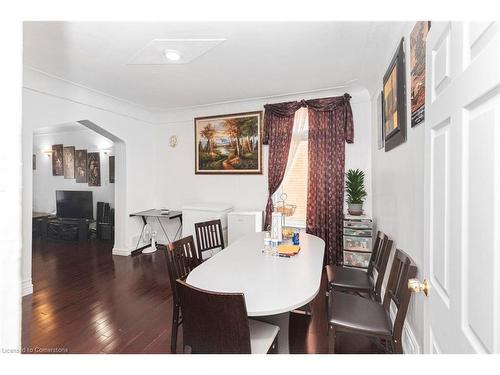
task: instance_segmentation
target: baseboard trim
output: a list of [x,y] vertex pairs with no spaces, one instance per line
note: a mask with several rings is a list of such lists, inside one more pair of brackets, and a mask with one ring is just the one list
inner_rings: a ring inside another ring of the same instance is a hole
[[131,250],[115,248],[113,248],[112,253],[113,255],[124,256],[130,256],[131,254]]
[[420,347],[411,327],[408,323],[409,322],[405,322],[403,330],[402,342],[404,355],[405,354],[420,354]]
[[[406,354],[420,354],[420,347],[411,327],[407,320],[404,323],[402,336],[401,341],[402,339],[403,353]],[[393,322],[395,319],[396,314],[396,310],[394,307],[391,302],[390,311],[390,315]]]
[[33,294],[33,285],[31,277],[30,279],[29,279],[22,281],[21,287],[22,295],[23,297],[27,295]]

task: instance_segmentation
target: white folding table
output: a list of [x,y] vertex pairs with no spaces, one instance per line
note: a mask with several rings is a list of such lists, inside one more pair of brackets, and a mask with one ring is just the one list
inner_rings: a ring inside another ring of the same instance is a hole
[[157,221],[162,230],[165,237],[168,243],[171,242],[169,237],[160,219],[167,218],[170,220],[177,218],[179,218],[180,224],[174,236],[174,241],[176,240],[182,228],[182,211],[171,211],[167,214],[162,214],[161,210],[155,209],[151,209],[135,213],[128,215],[131,217],[141,217],[143,224],[140,235],[139,235],[135,249],[131,253],[131,255],[135,255],[139,254],[146,248],[150,246],[149,244],[141,247],[139,247],[140,242],[145,228],[148,223],[147,218],[156,218]]

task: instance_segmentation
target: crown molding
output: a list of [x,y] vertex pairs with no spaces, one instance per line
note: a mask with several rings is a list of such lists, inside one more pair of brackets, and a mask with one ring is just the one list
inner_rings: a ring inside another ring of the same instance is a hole
[[175,107],[167,109],[159,109],[158,112],[170,112],[186,110],[197,109],[214,106],[248,102],[265,100],[274,99],[292,96],[308,95],[318,93],[336,90],[343,88],[348,88],[353,87],[353,83],[358,80],[352,80],[340,85],[303,91],[290,92],[264,96],[256,97],[244,98],[210,103],[190,106]]
[[44,71],[28,65],[23,65],[23,68],[62,82],[69,84],[94,93],[99,95],[105,97],[118,101],[130,106],[136,107],[141,110],[147,111],[151,111],[151,108],[145,106],[132,101],[127,100],[107,93],[76,82],[69,80],[63,78],[53,74]]
[[[239,99],[188,106],[164,109],[144,106],[65,79],[30,66],[24,65],[23,89],[63,100],[139,121],[152,125],[167,125],[186,121],[185,119],[179,120],[177,116],[181,113],[201,112],[212,107],[221,107],[241,104],[256,105],[265,101],[275,102],[280,99],[286,98],[290,99],[303,96],[309,98],[318,97],[343,89],[347,91],[354,90],[360,92],[365,91],[370,95],[366,88],[356,83],[356,79],[339,85],[310,90],[284,93],[272,95]],[[356,100],[350,100],[355,103],[360,101]]]
[[371,97],[367,89],[359,85],[343,85],[317,90],[312,90],[304,92],[297,92],[285,94],[225,102],[216,103],[209,105],[186,107],[164,113],[165,119],[160,123],[163,125],[174,125],[193,121],[193,118],[198,117],[207,116],[215,114],[244,112],[246,111],[263,110],[263,105],[268,104],[277,103],[281,101],[286,101],[306,99],[314,99],[324,97],[341,95],[347,92],[352,95],[351,104],[364,103],[371,103]]
[[154,125],[154,113],[142,106],[113,96],[85,86],[59,77],[29,66],[24,66],[23,89],[31,91],[36,93],[53,97],[70,102],[117,115]]

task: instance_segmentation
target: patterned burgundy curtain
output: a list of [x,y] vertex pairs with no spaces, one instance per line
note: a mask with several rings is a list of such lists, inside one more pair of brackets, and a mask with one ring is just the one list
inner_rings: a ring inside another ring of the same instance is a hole
[[343,96],[321,99],[307,100],[309,128],[308,133],[308,185],[306,231],[323,239],[326,244],[326,263],[331,264],[340,264],[342,260],[342,235],[344,196],[345,143],[353,143],[353,121],[349,94]]
[[273,208],[272,196],[278,188],[283,180],[287,163],[294,122],[294,116],[296,111],[301,107],[301,103],[297,102],[286,102],[277,104],[269,104],[265,105],[263,144],[269,145],[268,180],[268,188],[269,194],[266,207],[265,228],[271,223],[271,215]]

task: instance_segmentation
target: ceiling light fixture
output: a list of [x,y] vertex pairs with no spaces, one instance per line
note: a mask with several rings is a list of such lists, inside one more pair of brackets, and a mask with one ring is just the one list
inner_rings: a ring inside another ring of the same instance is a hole
[[165,55],[167,59],[172,61],[176,61],[180,60],[181,56],[181,55],[178,51],[174,50],[166,50],[165,53]]

